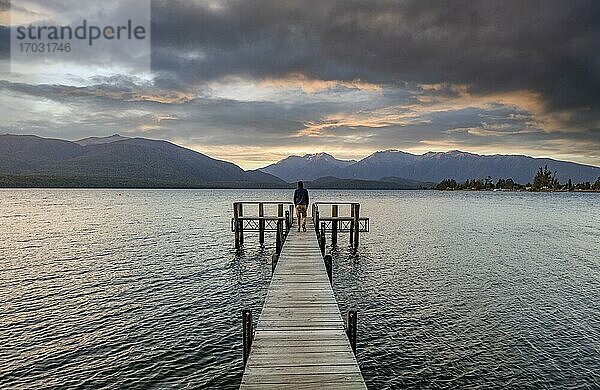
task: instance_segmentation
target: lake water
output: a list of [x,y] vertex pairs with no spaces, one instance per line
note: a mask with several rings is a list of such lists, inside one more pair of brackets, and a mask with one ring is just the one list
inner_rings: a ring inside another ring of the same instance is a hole
[[[240,309],[252,306],[257,317],[269,283],[274,239],[268,236],[266,248],[259,248],[257,237],[248,235],[243,253],[235,254],[229,220],[234,200],[289,200],[288,191],[188,190],[0,190],[0,388],[102,387],[107,388],[189,387],[237,388],[242,374]],[[600,194],[554,194],[411,191],[311,191],[312,200],[360,201],[361,215],[371,217],[371,232],[361,236],[361,246],[355,255],[347,247],[347,235],[340,237],[340,247],[334,250],[334,289],[342,312],[351,307],[359,310],[357,357],[368,385],[373,388],[425,387],[430,388],[600,388]]]

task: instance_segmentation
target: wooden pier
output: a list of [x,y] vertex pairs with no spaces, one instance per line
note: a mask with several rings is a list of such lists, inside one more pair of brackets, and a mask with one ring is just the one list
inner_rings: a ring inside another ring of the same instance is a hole
[[[355,356],[356,342],[356,311],[352,310],[347,313],[345,326],[333,293],[331,281],[331,256],[323,251],[327,221],[321,221],[321,230],[313,223],[319,219],[307,219],[307,232],[299,232],[292,226],[293,217],[284,231],[280,253],[273,256],[274,272],[255,331],[252,325],[252,311],[243,310],[244,356],[245,369],[240,389],[274,388],[311,388],[366,389],[365,383]],[[344,223],[336,216],[331,216],[330,224]],[[357,215],[351,222],[356,222],[356,231],[361,231]],[[281,225],[287,219],[278,216],[276,222]],[[232,221],[234,228],[245,222]],[[359,241],[352,236],[352,245]],[[361,230],[366,231],[364,223]],[[350,221],[350,217],[343,220]]]

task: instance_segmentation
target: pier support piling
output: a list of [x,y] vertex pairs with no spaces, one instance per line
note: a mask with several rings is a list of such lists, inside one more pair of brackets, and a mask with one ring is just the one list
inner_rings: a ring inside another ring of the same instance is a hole
[[243,339],[243,363],[245,368],[247,361],[250,354],[253,337],[253,332],[252,311],[249,309],[242,309],[242,317]]
[[[332,224],[331,245],[336,247],[338,236],[337,238],[338,232],[338,221],[333,219]],[[337,218],[338,216],[338,205],[332,205],[332,211],[331,213],[333,218]]]
[[[239,220],[239,246],[243,246],[244,240],[244,233],[243,235],[244,225],[243,220]],[[239,217],[243,217],[243,203],[239,202],[241,203],[238,203],[238,215]]]
[[354,210],[355,209],[353,217],[354,219],[354,248],[358,248],[359,244],[359,237],[360,227],[359,223],[360,217],[360,205],[361,204],[357,203],[353,205]]
[[275,252],[272,256],[272,273],[274,273],[279,259],[279,255],[276,253]]
[[233,204],[234,212],[234,220],[235,242],[235,250],[239,250],[243,244],[244,239],[243,234],[243,220],[241,219],[243,216],[243,206],[241,202],[237,202]]
[[[283,244],[284,240],[284,228],[283,221],[280,219],[277,223],[277,233],[279,236],[280,241],[281,245],[280,245],[278,253],[282,252],[281,251],[281,248]],[[278,218],[284,218],[284,205],[282,204],[278,204]],[[281,221],[281,230],[279,226],[279,225]]]
[[239,234],[239,225],[238,204],[237,202],[233,204],[233,210],[234,216],[233,221],[233,225],[235,237],[235,249],[238,250],[240,249]]
[[328,254],[324,256],[324,261],[327,274],[327,275],[329,279],[330,285],[332,285],[332,256],[329,254]]
[[259,203],[258,207],[259,221],[259,241],[260,245],[264,245],[265,233],[265,222],[263,218],[264,218],[264,205],[263,203]]
[[355,220],[354,215],[355,211],[354,204],[352,204],[351,207],[351,216],[350,227],[349,242],[351,247],[355,246],[354,245],[354,240]]
[[321,252],[323,256],[325,255],[326,241],[325,226],[325,222],[322,222],[321,224],[321,228],[319,240]]
[[283,220],[279,219],[280,220],[277,220],[276,243],[276,253],[278,256],[281,252],[282,247],[283,243]]
[[347,325],[346,327],[346,331],[351,347],[356,356],[356,344],[357,322],[357,310],[352,309],[347,311],[346,321]]

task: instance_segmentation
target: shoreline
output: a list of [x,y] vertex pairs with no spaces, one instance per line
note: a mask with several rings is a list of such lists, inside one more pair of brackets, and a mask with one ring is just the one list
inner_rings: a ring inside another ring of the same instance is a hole
[[[52,190],[56,189],[71,190],[292,190],[296,188],[295,186],[283,187],[263,186],[265,187],[250,186],[246,187],[242,186],[238,187],[232,186],[181,187],[175,186],[110,186],[0,186],[0,190]],[[309,190],[350,191],[424,191],[447,192],[479,192],[502,193],[600,193],[600,190],[573,190],[569,191],[559,190],[554,191],[544,190],[537,191],[533,190],[489,190],[451,189],[419,188],[345,188],[323,187],[310,187]]]

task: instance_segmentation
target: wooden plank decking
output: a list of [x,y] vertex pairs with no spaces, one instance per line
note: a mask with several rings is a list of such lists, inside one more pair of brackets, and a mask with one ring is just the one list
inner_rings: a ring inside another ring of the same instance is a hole
[[312,223],[307,220],[307,232],[298,232],[293,228],[288,235],[272,279],[257,326],[249,357],[242,380],[240,389],[269,388],[311,388],[366,389],[365,383],[345,332],[343,321],[329,281],[315,235]]

